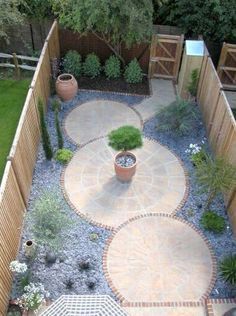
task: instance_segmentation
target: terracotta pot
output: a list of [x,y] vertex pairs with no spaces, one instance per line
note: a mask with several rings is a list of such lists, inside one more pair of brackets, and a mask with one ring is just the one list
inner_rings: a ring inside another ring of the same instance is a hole
[[[122,182],[127,182],[131,181],[136,171],[137,160],[135,155],[133,153],[129,152],[121,152],[117,154],[115,158],[114,166],[117,178]],[[129,155],[133,157],[135,161],[135,162],[132,166],[126,167],[121,166],[116,163],[117,158],[125,155]]]
[[63,101],[67,101],[73,99],[77,93],[78,89],[78,85],[76,80],[73,75],[69,74],[61,74],[63,75],[59,75],[56,82],[56,91],[58,95]]

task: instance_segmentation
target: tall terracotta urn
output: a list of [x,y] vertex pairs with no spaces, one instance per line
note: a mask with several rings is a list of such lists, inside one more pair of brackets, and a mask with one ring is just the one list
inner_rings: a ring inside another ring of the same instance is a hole
[[68,101],[74,98],[77,93],[78,89],[78,85],[76,80],[73,75],[69,74],[62,74],[58,76],[56,83],[56,91],[59,97],[64,101]]

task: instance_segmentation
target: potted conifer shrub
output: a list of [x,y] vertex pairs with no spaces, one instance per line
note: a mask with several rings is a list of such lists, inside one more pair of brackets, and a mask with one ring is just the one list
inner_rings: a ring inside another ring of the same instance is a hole
[[142,147],[143,142],[142,141],[142,137],[141,133],[139,129],[132,126],[123,126],[119,128],[110,132],[108,136],[109,140],[109,146],[118,151],[122,151],[116,155],[114,163],[114,167],[116,174],[117,178],[122,182],[127,182],[131,181],[135,173],[136,169],[137,161],[136,156],[132,153],[128,151],[130,150]]

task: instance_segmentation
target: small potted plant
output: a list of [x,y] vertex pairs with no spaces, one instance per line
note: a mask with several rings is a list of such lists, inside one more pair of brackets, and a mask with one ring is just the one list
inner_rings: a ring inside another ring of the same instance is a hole
[[136,156],[132,153],[128,151],[130,150],[142,147],[143,142],[142,141],[142,137],[141,133],[139,129],[132,126],[123,126],[119,128],[110,132],[108,136],[109,140],[109,146],[118,151],[122,151],[116,155],[114,165],[115,170],[117,178],[122,182],[130,182],[135,173],[137,161]]

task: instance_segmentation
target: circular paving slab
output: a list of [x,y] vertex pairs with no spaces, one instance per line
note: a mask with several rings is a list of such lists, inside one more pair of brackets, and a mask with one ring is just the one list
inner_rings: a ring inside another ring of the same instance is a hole
[[141,217],[122,225],[111,240],[104,259],[104,269],[110,285],[117,295],[128,302],[169,302],[194,301],[202,299],[209,291],[213,284],[213,277],[215,273],[215,260],[208,245],[198,232],[185,223],[176,218],[162,214],[153,214],[153,216]]
[[157,212],[173,213],[183,202],[186,195],[186,180],[183,168],[178,158],[166,148],[156,142],[144,139],[144,144],[142,148],[134,151],[137,157],[137,171],[131,183],[122,183],[117,180],[114,171],[114,157],[116,153],[108,146],[106,137],[90,143],[78,150],[65,170],[63,177],[65,195],[74,208],[93,222],[112,228],[118,227],[122,223],[133,217],[144,213]]
[[136,127],[141,128],[141,122],[139,117],[133,109],[122,103],[112,101],[104,100],[95,100],[83,104],[76,107],[67,115],[64,126],[66,131],[68,135],[75,143],[80,144],[86,143],[91,140],[98,137],[107,135],[112,129],[115,129],[123,125],[132,125]]

